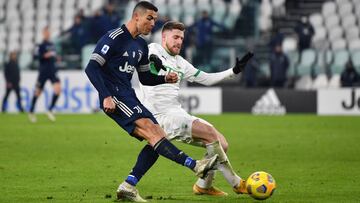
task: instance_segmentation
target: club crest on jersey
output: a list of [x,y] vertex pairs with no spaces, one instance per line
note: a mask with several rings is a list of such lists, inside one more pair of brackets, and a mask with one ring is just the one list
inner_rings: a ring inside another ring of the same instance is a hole
[[123,65],[125,66],[119,66],[119,70],[120,72],[133,73],[135,69],[135,66],[133,66],[128,64],[128,61],[127,60],[125,64]]
[[109,48],[109,46],[105,44],[102,48],[101,51],[102,54],[106,54],[108,52]]

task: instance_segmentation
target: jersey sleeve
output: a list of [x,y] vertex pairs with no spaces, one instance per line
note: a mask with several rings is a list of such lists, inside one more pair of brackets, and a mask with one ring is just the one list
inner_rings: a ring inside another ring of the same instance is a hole
[[90,61],[92,60],[97,62],[100,66],[104,66],[104,65],[109,59],[113,54],[115,47],[114,48],[115,44],[113,39],[112,39],[107,35],[106,35],[102,37],[97,44],[92,54],[91,53]]
[[138,72],[145,72],[150,70],[150,64],[148,56],[149,58],[149,49],[146,42],[143,39],[142,41],[142,48],[143,46],[142,51],[141,58],[139,62],[139,65],[137,69]]
[[195,82],[203,85],[210,86],[216,84],[220,82],[228,79],[234,76],[234,74],[232,68],[229,69],[221,72],[213,73],[207,73],[195,68],[192,64],[183,59],[185,66],[185,73],[184,77],[187,81],[191,82]]
[[198,76],[201,72],[202,71],[196,68],[191,64],[187,61],[183,59],[182,58],[182,63],[184,67],[185,70],[184,75],[184,79],[190,82],[194,82],[194,81]]

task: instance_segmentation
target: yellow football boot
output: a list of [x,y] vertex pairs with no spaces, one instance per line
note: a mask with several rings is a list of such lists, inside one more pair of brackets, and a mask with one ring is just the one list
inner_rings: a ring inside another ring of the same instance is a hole
[[233,191],[238,194],[248,194],[248,192],[246,188],[246,181],[244,180],[240,180],[240,184],[239,182],[238,186],[233,187]]
[[212,186],[209,188],[202,188],[200,187],[196,184],[194,184],[193,189],[194,194],[198,195],[202,195],[219,196],[225,196],[229,195],[225,192],[224,192],[217,188]]

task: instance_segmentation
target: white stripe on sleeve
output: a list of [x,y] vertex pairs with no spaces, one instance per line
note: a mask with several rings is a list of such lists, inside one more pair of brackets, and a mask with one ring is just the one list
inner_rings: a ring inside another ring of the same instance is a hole
[[100,64],[102,66],[105,64],[106,60],[100,55],[96,53],[93,53],[90,58],[90,60],[94,60]]

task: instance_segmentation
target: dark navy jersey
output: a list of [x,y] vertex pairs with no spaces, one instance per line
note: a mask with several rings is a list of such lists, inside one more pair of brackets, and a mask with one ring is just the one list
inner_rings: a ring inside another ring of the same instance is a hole
[[[55,64],[56,60],[56,52],[54,44],[48,41],[43,41],[37,48],[35,55],[38,58],[40,65],[39,69],[40,73],[52,73],[56,72],[56,68]],[[44,57],[47,52],[52,52],[54,56],[47,58]]]
[[91,56],[90,60],[96,61],[101,67],[101,76],[103,79],[106,87],[112,95],[135,96],[135,93],[131,86],[131,79],[135,69],[139,72],[149,71],[148,49],[146,41],[140,37],[133,38],[124,24],[120,27],[110,31],[99,40],[94,51]]

